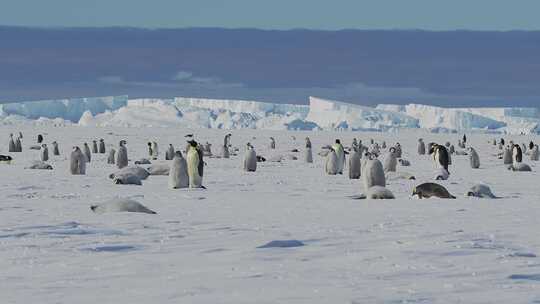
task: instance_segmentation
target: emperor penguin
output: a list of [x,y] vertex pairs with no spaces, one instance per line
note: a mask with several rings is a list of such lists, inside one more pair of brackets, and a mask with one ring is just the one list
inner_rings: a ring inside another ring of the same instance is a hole
[[87,143],[84,143],[83,147],[83,151],[86,158],[87,163],[88,162],[91,162],[91,154],[90,149]]
[[349,179],[359,179],[361,175],[361,155],[359,151],[357,146],[355,146],[351,155],[349,158]]
[[308,163],[313,163],[313,158],[312,151],[311,142],[309,138],[310,137],[306,137],[306,143],[305,148],[306,146],[305,155],[305,162]]
[[8,147],[8,152],[16,152],[16,149],[15,142],[13,138],[13,134],[8,135],[10,136]]
[[418,141],[418,154],[421,155],[425,155],[426,153],[426,147],[424,142],[422,138],[421,137]]
[[480,166],[480,159],[478,154],[474,148],[473,147],[469,147],[468,149],[469,151],[470,167],[474,169],[478,169]]
[[530,159],[533,161],[538,161],[539,159],[539,149],[538,145],[534,145],[532,149],[531,148]]
[[365,191],[366,190],[374,186],[386,187],[386,179],[382,163],[376,158],[373,154],[367,153],[365,162],[362,165],[362,174],[361,174],[364,187]]
[[152,143],[150,142],[147,143],[148,149],[148,155],[150,159],[153,155]]
[[335,143],[332,147],[336,154],[338,162],[337,165],[337,173],[339,174],[343,174],[344,165],[345,161],[345,152],[343,147],[339,139],[336,139]]
[[127,166],[128,164],[128,159],[127,148],[125,147],[126,143],[126,141],[125,140],[121,140],[119,143],[119,148],[117,153],[116,162],[117,168],[121,169]]
[[23,136],[22,132],[19,132],[19,138],[22,139],[23,139]]
[[105,144],[104,139],[100,139],[99,142],[99,153],[101,154],[105,154],[106,152]]
[[523,143],[521,147],[522,149],[522,153],[527,153],[527,148],[525,144]]
[[246,150],[244,158],[244,171],[248,172],[252,172],[256,171],[257,167],[257,158],[256,153],[253,146],[249,143],[247,143]]
[[514,144],[512,150],[512,162],[515,163],[521,163],[522,161],[522,151],[521,147],[517,144]]
[[157,160],[159,155],[158,146],[157,142],[153,141],[152,144],[152,155],[151,155],[154,160]]
[[331,147],[329,152],[326,157],[325,172],[329,175],[336,175],[338,172],[338,157],[336,151]]
[[398,143],[400,142],[396,143],[395,148],[395,154],[396,158],[402,158],[402,149],[400,143]]
[[532,141],[530,141],[529,146],[529,150],[532,150],[535,146],[534,142]]
[[203,151],[206,157],[207,156],[211,156],[213,155],[212,152],[211,146],[213,145],[208,142],[207,141],[203,147]]
[[182,155],[181,151],[176,151],[172,160],[172,163],[170,167],[168,184],[170,189],[188,188],[189,186],[188,168],[186,160]]
[[72,175],[85,175],[86,171],[86,158],[82,152],[79,147],[74,147],[74,148],[70,156],[70,171]]
[[389,149],[389,153],[386,156],[386,157],[384,161],[384,172],[396,172],[397,162],[397,154],[396,147],[392,147]]
[[189,140],[190,147],[187,153],[187,165],[189,180],[189,188],[205,188],[202,186],[203,172],[204,165],[203,158],[203,153],[195,140]]
[[465,145],[467,141],[467,138],[465,134],[464,133],[462,141],[463,145]]
[[97,154],[98,152],[98,147],[97,142],[98,141],[94,140],[92,142],[92,152],[93,154]]
[[225,134],[224,141],[222,148],[222,158],[228,158],[230,157],[229,146],[231,134],[230,133],[226,135]]
[[49,159],[49,157],[48,148],[46,144],[42,144],[41,153],[41,161],[44,162],[48,161]]
[[504,138],[501,138],[500,143],[501,144],[504,146],[505,145],[505,141]]
[[386,141],[383,141],[382,144],[382,149],[386,149],[387,147]]
[[110,164],[115,164],[115,156],[116,150],[112,148],[109,151],[108,157],[107,159],[107,163]]
[[40,144],[42,143],[44,138],[43,137],[41,134],[38,134],[37,139],[37,143]]
[[165,154],[165,160],[173,160],[176,155],[175,152],[175,150],[172,144],[169,144],[169,146]]
[[447,150],[444,146],[436,144],[433,144],[429,152],[429,153],[433,155],[434,160],[437,166],[439,166],[439,165],[443,168],[449,173],[450,173],[448,168],[449,164],[449,154]]
[[[354,152],[355,147],[357,149],[358,147],[358,143],[356,138],[353,138],[352,145],[351,143],[351,148]],[[361,151],[358,148],[358,150],[360,153]]]
[[274,138],[272,137],[270,137],[270,142],[271,140],[270,145],[270,149],[276,149],[276,143]]
[[58,156],[60,155],[58,143],[55,141],[52,142],[53,148],[53,155]]
[[512,154],[510,147],[506,146],[503,153],[503,164],[508,165],[512,164],[513,161]]
[[22,133],[20,133],[20,136],[16,138],[15,143],[15,147],[16,151],[14,152],[22,152],[22,145],[21,141],[22,137]]

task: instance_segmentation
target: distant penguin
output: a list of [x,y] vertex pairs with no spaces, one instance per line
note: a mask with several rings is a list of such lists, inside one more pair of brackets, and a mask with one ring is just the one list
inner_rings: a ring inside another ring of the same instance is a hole
[[74,149],[71,154],[70,157],[70,171],[72,175],[85,175],[86,173],[86,158],[82,152],[79,147],[74,147]]
[[27,169],[36,169],[47,170],[51,170],[54,168],[50,165],[43,161],[32,161],[29,165],[24,168]]
[[494,199],[498,198],[498,197],[494,195],[490,187],[484,184],[477,184],[473,186],[472,186],[468,192],[467,191],[466,196],[472,197],[483,198],[487,198]]
[[467,138],[465,134],[464,133],[462,141],[463,145],[465,145],[467,141]]
[[495,139],[493,139],[493,143],[492,141],[493,146],[497,146],[497,140]]
[[402,158],[402,148],[400,144],[401,143],[396,143],[395,148],[395,154],[396,158]]
[[203,152],[205,156],[209,156],[209,157],[213,155],[212,153],[212,149],[211,148],[212,144],[211,144],[207,142],[206,142],[204,146],[203,147]]
[[382,144],[382,149],[386,149],[387,147],[386,141],[383,141]]
[[187,163],[185,159],[180,151],[176,151],[171,164],[169,172],[169,179],[168,184],[170,189],[189,188],[189,179],[188,174]]
[[228,158],[230,157],[229,146],[229,141],[231,134],[227,134],[224,138],[224,142],[222,148],[222,152],[221,154],[222,158]]
[[99,142],[99,153],[101,154],[105,154],[106,152],[105,144],[104,139],[100,139]]
[[125,147],[126,143],[126,141],[125,140],[121,140],[119,143],[119,148],[117,153],[116,162],[117,168],[121,169],[127,166],[128,164],[128,159],[127,148]]
[[306,137],[305,140],[306,142],[305,147],[308,148],[312,148],[312,144],[309,137]]
[[522,157],[523,155],[521,147],[517,144],[514,144],[512,148],[512,162],[515,163],[521,163],[522,161]]
[[55,141],[52,142],[53,148],[53,155],[58,156],[60,155],[58,143]]
[[113,183],[119,185],[142,185],[142,182],[140,178],[136,175],[128,174],[124,174],[126,175],[119,175],[114,177],[113,179]]
[[354,137],[351,145],[351,148],[354,152],[354,149],[358,149],[356,150],[361,153],[361,151],[357,148],[359,148],[358,145],[357,139],[355,138]]
[[41,155],[41,161],[44,162],[48,161],[49,159],[49,157],[48,148],[46,144],[42,144]]
[[500,144],[504,146],[505,145],[505,141],[503,137],[502,139],[501,137]]
[[338,157],[334,149],[330,147],[330,150],[327,155],[326,158],[325,170],[326,174],[331,175],[336,175],[338,172]]
[[473,147],[469,147],[468,149],[469,151],[470,167],[474,169],[478,169],[480,166],[480,159],[478,154],[474,148]]
[[523,154],[527,153],[527,146],[524,144],[521,145],[522,152]]
[[362,164],[362,174],[361,174],[364,187],[364,191],[374,186],[386,187],[386,179],[382,163],[371,154],[367,152],[365,161]]
[[276,149],[276,143],[274,138],[272,137],[270,137],[270,149]]
[[421,155],[425,155],[426,153],[426,147],[424,142],[423,139],[419,139],[418,142],[418,154]]
[[513,161],[512,154],[510,147],[506,146],[503,153],[503,163],[506,165],[512,164]]
[[134,200],[127,198],[115,198],[101,204],[91,205],[90,208],[93,212],[100,214],[111,212],[131,212],[152,214],[156,214],[156,212],[149,209],[145,206]]
[[153,154],[152,143],[150,142],[147,143],[148,149],[148,154],[149,158],[152,158]]
[[108,157],[107,159],[107,163],[110,164],[115,164],[115,156],[116,150],[112,148],[109,151]]
[[389,150],[389,152],[386,156],[386,157],[384,161],[384,172],[396,172],[397,164],[397,152],[395,147],[391,147]]
[[42,143],[44,138],[43,137],[41,134],[38,134],[37,139],[37,143],[40,144]]
[[343,147],[339,139],[336,139],[335,143],[332,147],[336,154],[338,162],[337,165],[337,173],[339,174],[343,174],[343,172],[345,161],[345,152]]
[[448,170],[449,162],[449,155],[447,150],[444,146],[436,144],[433,144],[429,152],[429,153],[433,155],[434,160],[437,166],[439,166],[439,165],[443,168],[449,173],[449,168]]
[[202,185],[203,174],[204,164],[203,157],[203,153],[195,140],[189,140],[190,147],[187,153],[187,164],[189,180],[189,188],[204,188]]
[[306,147],[304,159],[306,163],[313,163],[313,159],[312,148],[310,147]]
[[399,159],[398,162],[401,166],[410,166],[410,161],[403,159]]
[[529,146],[529,150],[532,150],[535,146],[534,142],[532,141],[530,141]]
[[169,146],[165,154],[165,160],[173,160],[175,156],[175,150],[172,144],[169,144]]
[[158,145],[157,142],[153,141],[152,144],[152,158],[153,160],[157,160],[159,155]]
[[93,154],[97,154],[98,152],[98,147],[97,142],[98,141],[94,140],[92,142],[92,152]]
[[16,148],[14,139],[13,138],[13,134],[10,134],[9,137],[10,137],[8,147],[8,152],[16,152]]
[[253,146],[249,143],[247,143],[246,150],[243,163],[244,171],[248,172],[252,172],[256,171],[257,167],[257,158],[256,153]]
[[16,151],[14,152],[22,152],[22,145],[21,141],[22,137],[19,137],[23,135],[21,134],[23,133],[20,133],[21,135],[18,137],[16,138],[15,143],[15,147]]
[[84,143],[83,148],[83,152],[86,158],[87,163],[88,162],[91,162],[91,152],[89,147],[87,143]]
[[533,161],[538,161],[539,159],[539,149],[538,145],[534,145],[532,149],[531,148],[530,159]]
[[350,157],[349,158],[349,167],[348,165],[349,171],[349,179],[359,179],[361,176],[361,155],[357,147],[355,147]]

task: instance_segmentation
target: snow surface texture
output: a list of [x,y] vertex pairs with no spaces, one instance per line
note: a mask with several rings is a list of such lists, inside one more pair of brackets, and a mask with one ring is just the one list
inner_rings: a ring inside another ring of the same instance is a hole
[[309,105],[277,104],[253,101],[205,99],[199,98],[150,99],[138,99],[128,100],[126,95],[117,97],[87,98],[7,104],[0,105],[0,124],[17,124],[22,121],[42,125],[65,125],[76,123],[82,126],[161,127],[178,127],[224,129],[308,130],[393,131],[400,129],[423,128],[435,133],[452,133],[467,131],[508,134],[522,134],[539,133],[540,111],[534,108],[444,108],[417,104],[401,105],[384,104],[374,108],[313,97],[309,97]]
[[[37,128],[24,124],[0,127],[0,154],[6,154],[8,134],[23,131],[23,153],[13,153],[13,165],[0,164],[0,258],[2,303],[365,303],[534,303],[540,301],[538,293],[540,275],[539,200],[537,163],[528,161],[534,172],[511,172],[497,159],[498,148],[491,143],[492,135],[468,134],[468,140],[480,154],[482,168],[470,169],[468,156],[453,156],[450,180],[439,182],[459,199],[453,200],[431,199],[420,200],[410,197],[413,186],[432,180],[435,169],[431,156],[417,156],[417,138],[422,137],[425,142],[456,143],[461,135],[433,134],[423,130],[403,130],[396,134],[367,132],[302,132],[255,130],[232,130],[232,145],[242,148],[249,140],[261,156],[290,155],[293,148],[303,152],[305,136],[310,136],[314,151],[314,164],[286,159],[279,163],[269,162],[259,163],[257,172],[242,172],[242,153],[229,159],[206,158],[204,183],[208,190],[168,190],[168,176],[150,176],[141,187],[113,185],[107,176],[117,168],[106,164],[106,154],[94,154],[85,176],[73,176],[68,173],[68,156],[72,146],[103,137],[108,146],[127,139],[130,160],[147,157],[147,140],[156,140],[163,149],[171,142],[176,148],[185,146],[184,134],[194,133],[197,140],[219,146],[227,132],[215,129],[90,127],[44,125],[38,129],[48,143],[58,140],[62,156],[51,156],[52,170],[24,170],[26,164],[39,158],[39,151],[28,149],[36,137]],[[398,140],[411,166],[402,169],[416,176],[416,180],[388,180],[387,188],[397,196],[395,200],[353,200],[348,197],[364,192],[361,180],[349,180],[346,175],[329,176],[324,173],[324,158],[315,153],[338,137],[347,145],[355,137],[367,143],[370,138],[393,145]],[[116,197],[128,197],[157,212],[153,215],[134,213],[93,213],[89,206],[106,202]],[[464,197],[470,186],[485,183],[501,198],[495,200]],[[505,140],[519,143],[540,140],[538,136],[507,136]],[[276,139],[276,151],[268,148],[270,135]]]

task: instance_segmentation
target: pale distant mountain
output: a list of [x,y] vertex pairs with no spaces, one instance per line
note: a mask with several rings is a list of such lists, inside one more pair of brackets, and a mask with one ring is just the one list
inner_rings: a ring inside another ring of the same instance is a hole
[[130,98],[184,96],[257,100],[281,103],[306,103],[308,95],[313,95],[367,105],[383,103],[403,104],[412,102],[435,105],[458,106],[537,106],[540,102],[540,32],[484,32],[464,31],[442,32],[410,31],[314,31],[310,30],[268,31],[252,29],[165,29],[153,30],[129,28],[91,28],[43,29],[8,27],[0,27],[0,102],[86,96],[129,94]]

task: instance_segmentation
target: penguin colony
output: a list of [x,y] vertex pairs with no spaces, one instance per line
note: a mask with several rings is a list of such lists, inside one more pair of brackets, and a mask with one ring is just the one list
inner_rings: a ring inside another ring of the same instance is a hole
[[[167,143],[163,159],[166,163],[154,162],[160,159],[158,143],[154,140],[147,142],[148,158],[135,161],[135,165],[129,165],[128,142],[120,139],[117,146],[106,147],[105,139],[93,139],[78,146],[74,146],[68,155],[69,163],[69,174],[74,175],[85,175],[90,162],[99,160],[115,166],[119,171],[109,175],[115,185],[139,185],[151,175],[168,175],[168,189],[200,188],[205,189],[203,182],[205,162],[204,157],[227,159],[237,155],[239,149],[232,146],[231,141],[232,133],[223,136],[223,145],[217,155],[212,154],[211,143],[201,144],[195,140],[193,134],[186,135],[185,151],[176,150],[172,143]],[[416,180],[413,175],[399,169],[416,165],[402,157],[408,152],[403,150],[400,143],[377,142],[373,139],[369,139],[369,146],[364,146],[361,140],[354,138],[350,146],[345,147],[339,138],[330,145],[325,145],[319,153],[324,159],[324,174],[332,176],[341,176],[347,168],[348,178],[354,180],[360,179],[364,192],[357,198],[364,199],[392,199],[396,197],[387,187],[387,181]],[[436,169],[432,180],[443,181],[451,178],[452,155],[467,156],[471,169],[481,169],[480,155],[465,135],[457,140],[457,150],[450,141],[443,144],[432,142],[426,144],[422,138],[418,139],[416,153],[427,160],[431,158]],[[533,142],[519,144],[509,141],[493,139],[489,141],[501,162],[508,170],[525,172],[532,171],[532,167],[524,162],[526,154],[532,162],[539,161],[540,153],[538,145]],[[457,198],[442,185],[434,181],[423,183],[413,187],[411,195],[420,198],[435,197],[449,199]],[[47,163],[51,158],[46,140],[42,134],[37,134],[36,145],[30,145],[29,149],[39,150],[39,159],[32,162],[24,168],[52,170],[53,166]],[[257,153],[255,147],[247,141],[242,159],[242,169],[246,172],[257,172],[259,162],[265,162],[267,158]],[[23,133],[17,135],[9,134],[7,151],[13,155],[0,155],[0,163],[9,164],[16,158],[15,154],[23,151],[22,147]],[[483,184],[476,184],[465,192],[465,196],[483,198],[497,198],[488,186]],[[305,137],[304,149],[292,149],[289,153],[303,152],[303,163],[314,164],[313,147],[310,137]],[[95,205],[92,211],[121,209],[146,210],[131,201],[122,201],[108,206],[124,206],[122,207],[106,207]],[[269,156],[268,161],[275,162],[300,159],[292,154]],[[51,141],[53,161],[61,155],[60,145],[57,141]],[[263,154],[278,150],[276,138],[270,137],[270,142]],[[108,152],[106,157],[96,159],[92,156]],[[151,165],[146,169],[138,165]],[[296,138],[292,136],[292,141],[296,144]]]

